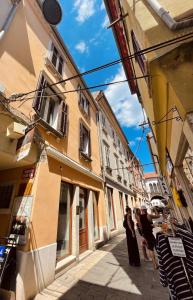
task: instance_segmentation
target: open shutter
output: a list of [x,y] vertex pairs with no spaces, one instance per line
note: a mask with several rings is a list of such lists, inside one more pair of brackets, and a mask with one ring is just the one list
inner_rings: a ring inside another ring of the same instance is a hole
[[80,124],[80,151],[83,151],[83,142],[84,144],[83,137],[83,126],[81,122]]
[[64,137],[67,133],[68,114],[68,105],[63,101],[62,100],[59,107],[58,118],[58,123],[57,130],[62,133],[62,134]]
[[42,101],[43,100],[42,96],[44,95],[45,89],[47,83],[44,76],[42,75],[40,78],[40,80],[38,86],[38,91],[37,91],[32,105],[33,109],[37,112],[36,113],[40,114]]
[[91,156],[91,142],[90,131],[88,131],[88,144],[89,142],[88,149],[88,154],[90,158]]

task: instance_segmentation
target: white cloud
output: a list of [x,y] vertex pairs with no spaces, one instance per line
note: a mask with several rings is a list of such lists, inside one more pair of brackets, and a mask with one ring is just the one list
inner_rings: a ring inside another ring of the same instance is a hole
[[79,51],[81,53],[89,52],[88,51],[88,46],[85,45],[87,44],[83,41],[80,41],[75,47],[75,49]]
[[106,28],[109,23],[109,19],[107,15],[106,15],[102,24],[102,27],[105,28]]
[[[105,89],[105,94],[117,118],[122,126],[129,127],[135,127],[139,125],[143,120],[143,115],[142,111],[141,106],[139,103],[136,95],[131,95],[130,91],[129,90],[128,83],[122,83],[124,84],[119,83],[114,85],[108,86],[106,90]],[[126,79],[125,76],[123,68],[121,67],[118,72],[114,77],[115,78],[111,81],[118,81]]]
[[84,22],[93,15],[94,15],[95,11],[95,7],[94,9],[95,4],[95,0],[76,0],[74,4],[74,9],[76,10],[77,14],[76,19],[79,23],[83,23]]
[[129,146],[131,146],[131,147],[135,146],[136,142],[134,141],[129,141]]
[[102,0],[101,7],[100,5],[100,10],[105,10],[105,6],[103,0]]

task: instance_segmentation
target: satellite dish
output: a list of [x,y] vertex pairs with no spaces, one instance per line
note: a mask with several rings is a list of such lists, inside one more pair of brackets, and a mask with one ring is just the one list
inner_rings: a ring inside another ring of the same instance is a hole
[[42,4],[42,12],[44,16],[44,17],[49,24],[54,25],[55,25],[59,24],[62,18],[62,10],[60,5],[58,1],[56,0],[44,0]]

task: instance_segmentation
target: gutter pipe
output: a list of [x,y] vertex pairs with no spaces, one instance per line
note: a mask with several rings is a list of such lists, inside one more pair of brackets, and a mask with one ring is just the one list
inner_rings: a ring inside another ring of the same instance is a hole
[[158,2],[157,0],[146,0],[147,2],[151,7],[160,17],[167,26],[173,31],[181,29],[188,27],[193,26],[193,18],[187,20],[176,22],[178,21],[175,21],[169,13],[169,12],[164,9]]
[[11,23],[15,15],[17,9],[18,3],[19,5],[20,0],[15,0],[17,1],[14,1],[13,5],[6,19],[0,32],[0,41],[2,40],[5,34],[8,30]]

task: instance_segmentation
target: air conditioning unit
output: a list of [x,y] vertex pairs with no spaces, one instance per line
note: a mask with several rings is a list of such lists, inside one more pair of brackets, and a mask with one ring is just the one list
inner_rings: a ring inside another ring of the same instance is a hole
[[27,127],[24,125],[16,122],[12,122],[7,128],[7,132],[6,136],[10,138],[11,139],[18,139],[25,135],[25,131]]

